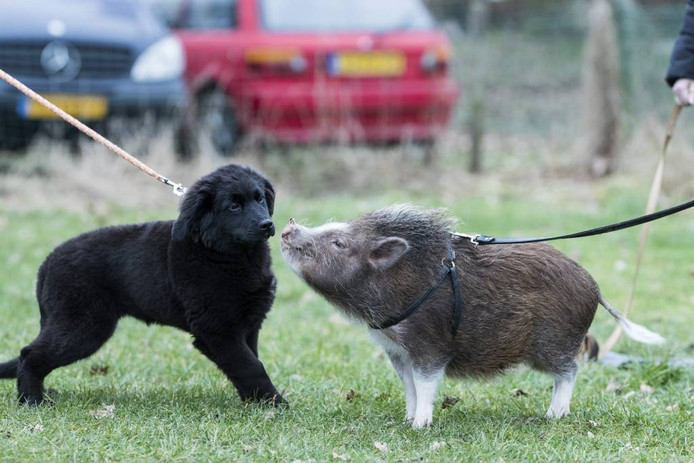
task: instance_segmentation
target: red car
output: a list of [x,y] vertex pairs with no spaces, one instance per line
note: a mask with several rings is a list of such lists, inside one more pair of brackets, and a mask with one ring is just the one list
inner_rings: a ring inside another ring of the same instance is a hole
[[189,134],[208,131],[216,151],[227,154],[232,152],[240,136],[249,135],[282,143],[338,141],[395,142],[404,140],[432,142],[449,122],[459,91],[449,74],[450,44],[444,33],[436,29],[434,21],[420,0],[185,0],[172,24],[185,49],[187,63],[186,76],[194,101]]

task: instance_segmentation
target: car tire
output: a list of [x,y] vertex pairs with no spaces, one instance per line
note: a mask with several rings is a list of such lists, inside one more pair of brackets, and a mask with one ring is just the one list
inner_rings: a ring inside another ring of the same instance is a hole
[[28,123],[22,122],[18,120],[12,119],[8,121],[9,120],[0,120],[0,149],[15,152],[26,150],[38,130],[38,124],[32,122]]
[[192,119],[177,129],[175,142],[177,151],[182,159],[189,159],[202,150],[206,140],[216,155],[224,157],[232,156],[236,151],[241,133],[233,106],[227,95],[219,87],[203,92],[196,97],[192,114]]

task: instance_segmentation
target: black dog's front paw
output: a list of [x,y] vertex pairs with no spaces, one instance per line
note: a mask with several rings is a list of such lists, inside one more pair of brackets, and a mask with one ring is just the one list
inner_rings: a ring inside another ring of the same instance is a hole
[[54,402],[55,400],[60,394],[58,391],[52,388],[45,388],[42,395],[22,394],[18,394],[18,401],[20,405],[25,405],[31,407],[36,407],[40,405],[50,404]]
[[289,403],[283,398],[281,394],[277,393],[271,397],[267,402],[268,403],[276,407],[280,407],[281,406],[287,408],[289,407]]
[[31,407],[37,407],[44,402],[42,395],[36,396],[28,396],[23,394],[18,396],[18,401],[20,405],[25,405]]
[[256,402],[265,405],[271,405],[276,407],[281,406],[288,407],[289,405],[279,392],[275,391],[264,392],[254,391],[252,393],[246,394],[240,393],[242,400]]

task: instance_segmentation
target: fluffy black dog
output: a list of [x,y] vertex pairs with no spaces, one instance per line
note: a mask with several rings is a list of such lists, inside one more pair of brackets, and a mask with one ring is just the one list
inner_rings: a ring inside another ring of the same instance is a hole
[[274,300],[276,281],[271,269],[271,259],[267,239],[275,233],[273,222],[274,189],[268,180],[250,168],[229,164],[198,180],[183,197],[178,220],[101,228],[74,238],[57,247],[42,264],[38,273],[37,294],[40,310],[40,333],[15,359],[0,365],[0,378],[18,378],[19,403],[38,404],[43,400],[43,380],[52,370],[90,356],[110,338],[120,317],[131,316],[144,321],[177,327],[193,334],[195,347],[218,366],[235,386],[242,399],[282,403],[283,399],[272,383],[258,357],[257,344],[261,325]]

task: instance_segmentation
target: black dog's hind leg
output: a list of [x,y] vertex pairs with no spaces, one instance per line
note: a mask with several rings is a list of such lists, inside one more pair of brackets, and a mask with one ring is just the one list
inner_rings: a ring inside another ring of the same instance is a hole
[[[242,400],[269,401],[276,405],[283,403],[283,399],[272,383],[259,359],[243,335],[216,335],[207,334],[203,335],[197,335],[193,345],[215,363],[235,386]],[[255,336],[255,346],[257,346],[257,336]]]
[[48,322],[41,330],[37,338],[21,350],[17,372],[18,402],[34,406],[39,404],[43,401],[44,379],[50,372],[59,367],[73,363],[89,356],[101,347],[110,337],[115,329],[116,321],[108,322],[101,320],[99,325],[72,320],[68,328]]
[[4,379],[9,378],[17,378],[17,369],[19,361],[18,357],[7,362],[0,364],[0,378]]

